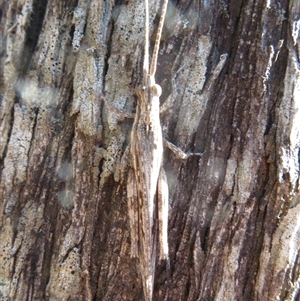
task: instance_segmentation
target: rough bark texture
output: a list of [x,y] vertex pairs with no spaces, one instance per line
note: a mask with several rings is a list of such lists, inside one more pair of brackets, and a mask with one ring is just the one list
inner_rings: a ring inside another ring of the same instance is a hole
[[[216,1],[180,0],[169,3],[156,80],[163,88],[162,103],[172,92],[172,79],[174,79],[173,104],[161,117],[165,137],[187,152],[203,152],[202,158],[194,156],[183,163],[167,150],[164,154],[164,165],[167,172],[170,193],[169,222],[170,272],[164,262],[157,266],[153,300],[164,300],[168,290],[169,300],[299,300],[299,258],[300,198],[299,194],[300,94],[300,2],[296,0],[285,1],[251,0]],[[128,112],[134,111],[136,100],[135,89],[142,79],[144,1],[80,0],[1,0],[2,19],[0,26],[1,50],[0,165],[0,300],[143,300],[142,284],[137,260],[130,259],[130,242],[125,180],[127,169],[120,173],[120,160],[128,141],[133,120],[123,119],[108,109],[105,103]],[[153,0],[150,9],[151,32],[154,38],[160,4],[158,0]],[[224,67],[219,65],[222,54],[228,54]]]

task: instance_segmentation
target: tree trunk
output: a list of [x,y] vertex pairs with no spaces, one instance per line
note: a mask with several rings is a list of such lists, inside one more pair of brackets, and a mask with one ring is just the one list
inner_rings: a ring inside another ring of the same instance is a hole
[[[177,159],[168,149],[164,153],[164,166],[167,173],[170,194],[168,235],[170,267],[164,262],[157,262],[153,300],[300,300],[299,255],[300,213],[299,177],[300,111],[300,2],[296,0],[271,2],[266,0],[200,1],[199,0],[169,2],[155,81],[162,86],[161,104],[172,98],[171,106],[161,115],[164,137],[186,152],[201,152],[202,156],[191,156],[185,161]],[[1,44],[0,179],[0,300],[144,300],[138,259],[130,259],[130,237],[126,190],[127,167],[121,166],[121,160],[129,140],[132,120],[115,113],[110,107],[133,113],[137,99],[134,89],[140,84],[142,76],[145,7],[143,1],[62,0],[2,0]],[[159,0],[152,0],[150,10],[150,32],[153,45],[161,4]]]

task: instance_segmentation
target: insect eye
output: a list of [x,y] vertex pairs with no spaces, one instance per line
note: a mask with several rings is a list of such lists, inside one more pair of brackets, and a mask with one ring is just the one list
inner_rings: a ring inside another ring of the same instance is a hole
[[144,86],[140,86],[136,88],[136,93],[139,98],[142,96],[144,91],[145,91],[146,87]]
[[162,91],[161,86],[157,84],[156,84],[152,86],[152,91],[153,95],[159,97],[161,95]]

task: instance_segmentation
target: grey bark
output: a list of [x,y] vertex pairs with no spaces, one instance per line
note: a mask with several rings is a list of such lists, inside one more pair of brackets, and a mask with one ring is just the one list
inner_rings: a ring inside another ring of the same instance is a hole
[[[300,216],[299,212],[300,72],[300,2],[296,0],[272,2],[267,0],[204,1],[190,0],[169,4],[159,59],[156,80],[162,87],[162,104],[172,94],[173,103],[161,117],[165,137],[186,152],[203,152],[203,157],[192,156],[186,161],[179,160],[166,149],[164,156],[164,166],[167,172],[170,194],[169,226],[170,272],[163,261],[157,266],[154,293],[154,300],[193,300],[299,300],[299,238]],[[129,138],[132,120],[116,115],[106,104],[133,113],[137,98],[134,92],[142,77],[144,14],[144,1],[81,0],[77,1],[1,0],[2,19],[0,26],[1,49],[0,164],[0,300],[144,300],[138,261],[130,258],[130,242],[126,195],[126,169],[120,163]],[[151,2],[150,14],[151,32],[154,38],[161,4],[156,0]]]

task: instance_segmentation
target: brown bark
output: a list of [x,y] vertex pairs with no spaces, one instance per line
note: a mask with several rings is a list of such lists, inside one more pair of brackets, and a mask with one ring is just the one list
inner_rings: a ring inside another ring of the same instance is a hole
[[[272,2],[260,0],[211,2],[192,0],[169,4],[159,59],[156,80],[162,87],[162,104],[172,92],[172,78],[175,82],[173,105],[161,116],[165,137],[187,152],[203,152],[203,157],[191,156],[185,163],[166,150],[164,154],[164,166],[167,172],[170,194],[169,228],[170,272],[163,261],[157,266],[154,293],[154,300],[173,300],[299,300],[299,140],[300,43],[299,39],[300,5],[298,0]],[[130,259],[130,242],[126,195],[126,168],[122,171],[120,161],[128,142],[132,121],[111,112],[102,100],[121,110],[133,112],[136,101],[135,88],[139,85],[142,75],[144,1],[91,1],[2,0],[1,45],[0,170],[0,300],[144,300],[138,260]],[[151,3],[150,14],[151,32],[154,37],[160,3],[156,0]],[[219,62],[225,53],[228,57],[221,69]]]

